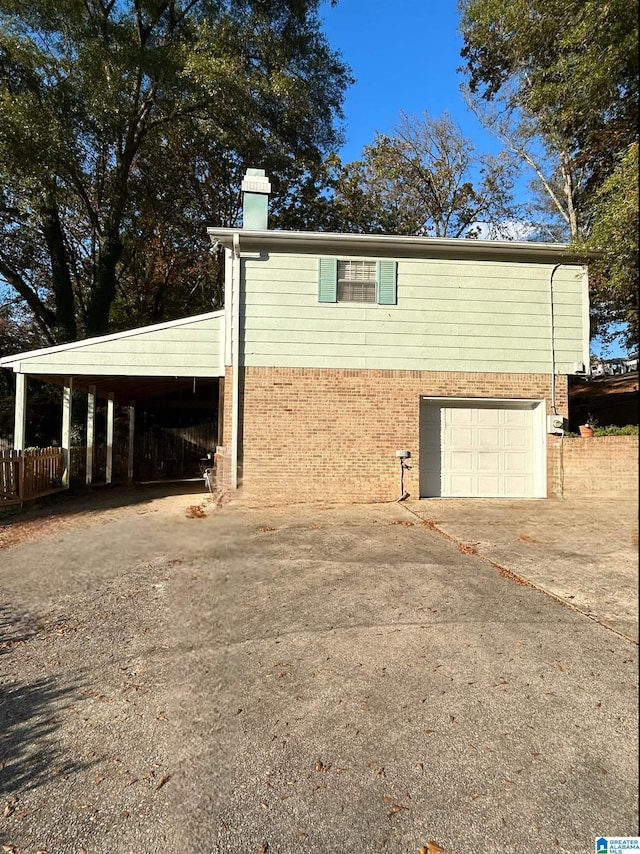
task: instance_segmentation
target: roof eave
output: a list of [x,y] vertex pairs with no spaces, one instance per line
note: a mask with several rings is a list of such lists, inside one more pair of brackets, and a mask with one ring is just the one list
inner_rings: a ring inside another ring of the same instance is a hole
[[392,235],[362,234],[347,234],[327,232],[316,232],[207,228],[211,241],[232,249],[236,245],[240,251],[258,251],[263,250],[286,251],[352,253],[432,258],[478,260],[482,259],[523,260],[546,262],[583,263],[598,257],[600,253],[580,253],[565,244],[512,241],[493,241],[453,238],[438,238]]

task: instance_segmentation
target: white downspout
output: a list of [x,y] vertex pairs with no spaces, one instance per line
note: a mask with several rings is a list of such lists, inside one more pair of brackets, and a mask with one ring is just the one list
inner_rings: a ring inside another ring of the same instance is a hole
[[239,373],[240,347],[239,343],[240,327],[240,287],[241,283],[240,266],[240,240],[239,233],[235,232],[233,236],[232,265],[232,347],[231,354],[232,376],[232,403],[231,444],[231,487],[236,490],[238,486],[238,460],[239,444],[238,440],[239,420]]
[[553,415],[557,415],[556,400],[556,385],[555,381],[556,375],[555,331],[555,315],[554,300],[553,279],[556,272],[563,264],[556,264],[551,271],[549,282],[550,298],[550,321],[551,343],[551,410]]

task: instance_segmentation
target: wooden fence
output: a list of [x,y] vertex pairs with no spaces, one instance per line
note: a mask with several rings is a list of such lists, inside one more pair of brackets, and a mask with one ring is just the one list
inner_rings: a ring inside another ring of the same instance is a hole
[[23,451],[11,450],[0,450],[0,509],[7,506],[17,504],[62,490],[63,456],[62,448],[40,448]]

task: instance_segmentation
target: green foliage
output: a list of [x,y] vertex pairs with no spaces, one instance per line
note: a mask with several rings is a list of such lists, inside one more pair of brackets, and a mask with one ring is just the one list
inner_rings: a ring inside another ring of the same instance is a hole
[[637,436],[639,433],[639,429],[638,425],[626,425],[622,427],[613,426],[596,427],[594,430],[594,437],[607,436]]
[[240,178],[247,166],[259,166],[293,181],[318,162],[340,141],[334,122],[340,117],[343,92],[350,79],[343,63],[329,48],[319,27],[318,0],[160,0],[123,0],[119,2],[63,0],[0,0],[0,277],[17,295],[16,310],[29,312],[48,344],[151,320],[167,319],[220,304],[220,271],[216,259],[209,256],[205,225],[235,225],[238,219]]
[[590,279],[592,291],[592,313],[595,332],[604,340],[614,337],[606,331],[613,323],[624,323],[624,343],[631,349],[637,346],[639,338],[638,311],[639,268],[638,245],[638,143],[633,143],[620,159],[615,171],[605,180],[596,193],[592,209],[593,223],[587,247],[601,251],[603,257],[591,265]]
[[[639,429],[638,425],[626,425],[622,427],[612,425],[594,428],[593,437],[618,436],[635,436],[639,435]],[[566,431],[564,435],[567,438],[578,438],[581,434],[574,432]]]
[[[535,117],[541,130],[559,134],[570,142],[573,151],[591,162],[595,171],[611,170],[612,158],[637,132],[638,104],[638,4],[633,0],[613,0],[607,3],[586,0],[460,0],[461,30],[465,42],[462,52],[472,89],[490,100],[507,87],[512,87],[513,97],[528,115]],[[606,164],[597,164],[604,156]]]
[[593,286],[594,332],[601,334],[612,321],[625,321],[627,343],[637,342],[637,270],[638,214],[637,168],[638,114],[638,0],[614,0],[604,3],[588,0],[460,0],[461,30],[464,40],[463,55],[471,92],[490,102],[502,101],[507,111],[515,111],[521,123],[534,133],[545,150],[555,152],[558,176],[546,176],[545,190],[566,221],[572,241],[583,247],[605,247],[605,260],[594,268]]

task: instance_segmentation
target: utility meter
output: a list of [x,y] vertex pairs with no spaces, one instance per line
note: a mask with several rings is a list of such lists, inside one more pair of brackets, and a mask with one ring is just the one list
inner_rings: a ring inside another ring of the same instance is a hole
[[555,414],[547,415],[547,431],[549,434],[560,435],[564,434],[566,427],[566,420],[563,416]]

